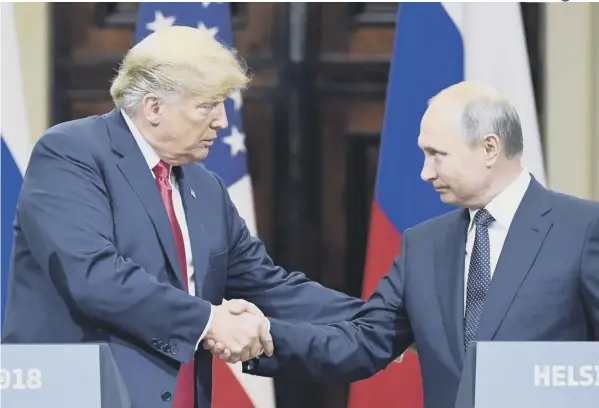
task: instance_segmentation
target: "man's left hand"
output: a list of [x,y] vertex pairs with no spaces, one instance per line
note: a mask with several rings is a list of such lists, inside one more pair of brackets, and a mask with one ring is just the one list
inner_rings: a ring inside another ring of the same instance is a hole
[[[265,316],[259,308],[252,303],[241,299],[234,299],[229,301],[223,301],[223,305],[231,314],[238,315],[246,313],[265,318]],[[224,345],[211,339],[207,339],[202,342],[203,348],[209,351],[220,359],[229,362],[231,357],[231,351],[227,349]]]

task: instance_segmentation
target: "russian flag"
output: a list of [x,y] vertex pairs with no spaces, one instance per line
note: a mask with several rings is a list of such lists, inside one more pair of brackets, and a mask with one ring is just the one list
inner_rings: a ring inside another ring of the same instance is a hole
[[[420,121],[427,107],[428,100],[444,88],[467,79],[481,80],[505,95],[517,108],[522,122],[524,137],[524,163],[541,183],[546,184],[536,112],[520,8],[519,3],[402,3],[399,8],[394,50],[388,87],[386,112],[382,135],[374,202],[372,208],[368,247],[362,296],[366,298],[373,292],[382,276],[387,273],[400,248],[401,234],[408,228],[454,208],[443,204],[432,187],[419,178],[424,156],[417,146]],[[401,363],[395,363],[370,379],[351,384],[348,408],[387,407],[420,408],[423,403],[420,370],[416,354],[407,352]]]
[[0,200],[1,220],[0,218],[1,240],[0,300],[1,305],[0,316],[3,327],[7,293],[7,289],[9,274],[9,266],[13,236],[13,223],[15,215],[17,200],[21,187],[23,175],[27,165],[31,151],[31,144],[26,114],[20,69],[16,30],[14,19],[13,3],[2,3],[0,24],[2,41],[0,67],[1,71],[0,93],[1,97],[0,109],[1,113],[0,130],[1,137],[0,174],[1,185]]

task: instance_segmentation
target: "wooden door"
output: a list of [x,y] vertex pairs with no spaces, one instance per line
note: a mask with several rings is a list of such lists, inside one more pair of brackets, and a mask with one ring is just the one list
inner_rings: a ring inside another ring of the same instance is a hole
[[[395,30],[397,3],[341,3],[311,3],[307,6],[305,59],[301,71],[304,79],[300,83],[305,91],[302,117],[306,122],[301,137],[304,148],[303,166],[307,188],[304,195],[307,216],[300,217],[300,224],[306,219],[315,219],[313,235],[308,235],[314,246],[314,278],[326,286],[360,297],[370,208],[376,172],[380,133],[384,115],[386,88]],[[303,401],[293,407],[313,406],[342,408],[346,407],[347,385],[314,386],[314,393],[318,398],[314,401]],[[299,242],[292,247],[296,252],[295,263],[299,263],[304,249]]]

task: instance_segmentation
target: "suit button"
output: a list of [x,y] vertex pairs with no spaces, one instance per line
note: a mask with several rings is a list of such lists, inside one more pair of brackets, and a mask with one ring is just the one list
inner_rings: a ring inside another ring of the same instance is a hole
[[167,344],[168,345],[165,345],[163,349],[166,353],[170,353],[171,351],[171,346]]
[[158,339],[154,338],[151,341],[152,346],[156,348],[158,347],[158,343],[159,343]]
[[167,391],[163,391],[161,394],[161,397],[163,401],[170,401],[172,399],[172,395],[171,393]]
[[254,369],[255,367],[255,362],[254,360],[250,360],[248,361],[247,362],[247,370],[251,370],[250,371]]
[[155,346],[159,349],[162,349],[164,347],[165,343],[161,341],[158,341],[157,346]]
[[178,353],[178,348],[176,346],[172,346],[171,349],[171,354],[173,355],[177,355]]

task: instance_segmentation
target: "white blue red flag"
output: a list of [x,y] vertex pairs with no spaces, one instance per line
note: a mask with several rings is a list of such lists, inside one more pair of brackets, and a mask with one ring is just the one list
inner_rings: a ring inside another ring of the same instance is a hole
[[[407,228],[455,208],[442,203],[438,195],[431,186],[419,179],[424,157],[417,145],[421,117],[427,108],[428,100],[444,88],[467,79],[480,80],[494,87],[513,102],[521,118],[524,136],[524,163],[541,184],[545,184],[545,175],[526,45],[519,3],[402,3],[399,7],[394,50],[392,59],[374,200],[372,210],[362,297],[367,297],[373,292],[382,276],[387,273],[400,247],[401,236]],[[348,408],[378,407],[422,408],[423,404],[420,371],[416,355],[408,352],[401,363],[392,365],[372,378],[351,385]]]
[[13,3],[1,3],[1,39],[2,43],[0,64],[1,68],[1,84],[0,88],[1,100],[0,108],[1,112],[0,132],[1,136],[0,171],[1,184],[0,201],[1,256],[0,285],[1,314],[2,326],[4,321],[10,257],[12,249],[13,235],[13,226],[18,196],[21,188],[23,176],[31,153],[31,143],[23,93],[16,29],[14,19]]
[[[253,235],[257,235],[252,187],[247,162],[247,154],[241,108],[243,104],[241,92],[235,91],[224,103],[230,127],[219,131],[218,138],[211,148],[210,153],[204,163],[206,167],[219,175],[225,182],[232,200]],[[174,25],[189,26],[207,31],[229,47],[233,49],[233,35],[229,3],[201,2],[180,3],[176,2],[142,2],[140,7],[135,39],[136,43],[151,33],[161,28]],[[270,378],[249,375],[241,373],[241,364],[226,364],[218,359],[214,359],[212,408],[275,408],[274,385]]]

